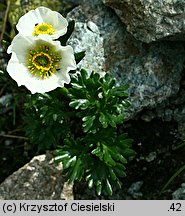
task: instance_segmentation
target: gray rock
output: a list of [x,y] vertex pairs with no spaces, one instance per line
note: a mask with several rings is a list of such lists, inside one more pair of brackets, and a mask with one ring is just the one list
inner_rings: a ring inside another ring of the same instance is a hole
[[185,110],[184,105],[178,107],[173,111],[173,115],[172,115],[174,120],[178,123],[178,134],[180,139],[184,140],[185,138]]
[[185,0],[170,0],[166,1],[156,0],[155,1],[149,0],[102,0],[105,4],[113,8],[124,24],[127,26],[127,30],[137,39],[147,43],[161,39],[178,40],[185,40]]
[[94,23],[90,21],[86,22],[82,22],[78,21],[80,22],[76,22],[75,28],[75,32],[73,36],[73,37],[69,43],[71,45],[74,47],[75,52],[86,51],[86,55],[84,59],[80,62],[78,66],[81,68],[88,68],[88,72],[95,71],[100,73],[103,71],[104,61],[104,59],[103,38],[100,37],[100,33],[98,28]]
[[64,180],[61,173],[62,171],[62,165],[58,165],[54,164],[52,158],[53,156],[49,153],[44,155],[35,156],[30,162],[8,177],[0,186],[0,199],[3,200],[8,199],[12,199],[16,200],[18,199],[22,200],[39,199],[53,200],[60,199],[64,199],[68,200],[73,198],[72,186],[67,184]]
[[175,200],[185,200],[185,183],[182,183],[180,188],[176,190],[176,191],[172,193],[172,199]]
[[140,190],[143,184],[143,181],[139,181],[134,183],[133,183],[128,190],[128,194],[130,195],[135,199],[140,199],[143,195],[141,191],[140,193]]
[[156,117],[156,114],[150,110],[147,110],[140,116],[141,120],[142,120],[146,122],[149,122]]
[[149,155],[144,159],[148,162],[150,162],[156,159],[157,155],[156,152],[150,152]]
[[179,123],[178,121],[178,139],[179,137],[182,141],[182,143],[185,139],[185,123],[180,121]]
[[113,11],[106,7],[99,1],[89,1],[86,3],[82,0],[83,4],[73,10],[68,14],[68,18],[76,20],[76,30],[70,40],[70,44],[74,47],[75,51],[86,50],[86,56],[82,63],[83,67],[89,70],[94,70],[98,72],[102,70],[113,74],[112,75],[116,78],[118,83],[126,84],[124,83],[130,84],[129,93],[132,101],[132,106],[127,116],[129,119],[145,108],[153,108],[167,100],[171,96],[176,95],[179,90],[179,84],[181,77],[181,72],[183,68],[183,64],[185,59],[185,51],[181,42],[166,42],[162,41],[157,43],[147,44],[141,42],[137,40],[131,35],[127,31]]
[[7,95],[2,95],[4,96],[0,97],[0,114],[4,114],[5,113],[13,108],[13,98],[11,94],[5,94]]

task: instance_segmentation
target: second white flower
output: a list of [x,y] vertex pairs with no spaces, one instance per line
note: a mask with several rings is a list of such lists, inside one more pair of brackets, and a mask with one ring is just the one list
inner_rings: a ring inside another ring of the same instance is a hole
[[24,36],[36,36],[45,34],[50,35],[52,39],[56,39],[63,35],[67,32],[67,28],[68,24],[67,20],[59,13],[55,11],[53,11],[45,7],[39,7],[34,10],[32,10],[27,13],[20,18],[16,27],[20,34]]

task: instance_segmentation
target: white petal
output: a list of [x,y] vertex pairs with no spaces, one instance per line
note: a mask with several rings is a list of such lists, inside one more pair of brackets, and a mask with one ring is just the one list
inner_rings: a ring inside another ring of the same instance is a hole
[[71,80],[68,72],[71,70],[76,70],[77,67],[76,64],[74,56],[74,54],[73,50],[71,46],[64,46],[66,47],[62,47],[62,52],[61,50],[62,58],[62,59],[60,63],[60,71],[57,72],[57,76],[61,79],[59,79],[59,84],[65,83],[68,84],[70,83],[70,79]]
[[63,87],[63,85],[59,84],[58,81],[58,77],[55,75],[54,75],[49,78],[45,79],[37,79],[33,77],[29,79],[26,80],[28,81],[24,84],[32,93],[33,94],[37,92],[38,93],[43,93],[48,92],[57,88],[58,87]]
[[67,71],[65,70],[69,71],[72,70],[76,70],[77,67],[76,64],[74,56],[73,48],[71,46],[67,45],[68,46],[62,46],[62,59],[60,65],[61,69]]
[[69,84],[71,80],[69,73],[65,71],[59,71],[57,74],[58,78],[59,76],[58,83],[59,85],[63,85],[66,84],[64,83]]
[[16,35],[12,41],[11,45],[8,48],[7,52],[10,53],[11,53],[15,52],[20,62],[24,62],[25,61],[28,54],[29,48],[32,46],[34,39],[33,37],[23,37],[23,36],[19,34],[17,35]]
[[67,30],[68,23],[66,19],[59,13],[54,11],[51,11],[50,13],[49,11],[47,15],[45,15],[44,20],[46,23],[50,23],[56,31],[53,35],[50,36],[54,39],[56,39],[65,34],[66,34]]
[[12,78],[16,81],[19,86],[24,84],[26,81],[29,75],[30,76],[32,75],[29,73],[28,73],[27,69],[24,64],[20,64],[18,59],[17,58],[15,53],[13,53],[10,60],[9,61],[7,67],[7,71]]
[[16,27],[19,32],[20,33],[25,36],[31,36],[34,30],[34,28],[35,24],[40,23],[44,22],[43,21],[43,19],[40,14],[41,13],[39,13],[35,10],[31,10],[20,18],[17,25],[16,26]]

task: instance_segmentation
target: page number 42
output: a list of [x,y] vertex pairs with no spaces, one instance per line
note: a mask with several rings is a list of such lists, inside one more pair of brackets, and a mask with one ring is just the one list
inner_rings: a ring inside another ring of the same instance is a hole
[[170,211],[181,211],[181,203],[172,203],[169,209],[167,210]]

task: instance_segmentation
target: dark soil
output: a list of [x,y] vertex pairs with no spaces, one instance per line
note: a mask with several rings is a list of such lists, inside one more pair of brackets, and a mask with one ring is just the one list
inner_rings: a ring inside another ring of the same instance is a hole
[[28,143],[26,137],[24,137],[24,133],[22,129],[22,123],[21,121],[22,117],[17,112],[16,117],[16,121],[17,122],[13,123],[13,113],[14,112],[10,111],[8,112],[0,115],[0,156],[1,154],[0,161],[0,183],[5,180],[5,178],[21,167],[28,162],[29,162],[35,153],[36,152],[32,151],[31,147]]
[[[185,164],[185,151],[181,148],[176,148],[183,142],[176,138],[176,132],[177,126],[175,122],[164,122],[160,119],[156,119],[148,123],[143,121],[132,121],[132,127],[129,128],[129,132],[130,136],[134,138],[134,149],[136,150],[137,154],[136,158],[128,165],[126,182],[145,181],[140,191],[143,192],[143,199],[172,199],[171,193],[179,187],[184,180],[183,174],[180,174],[169,186],[161,195],[160,193],[162,188],[170,178],[181,166]],[[149,162],[139,159],[142,157],[146,157],[152,152],[156,152],[156,157],[153,161]]]

